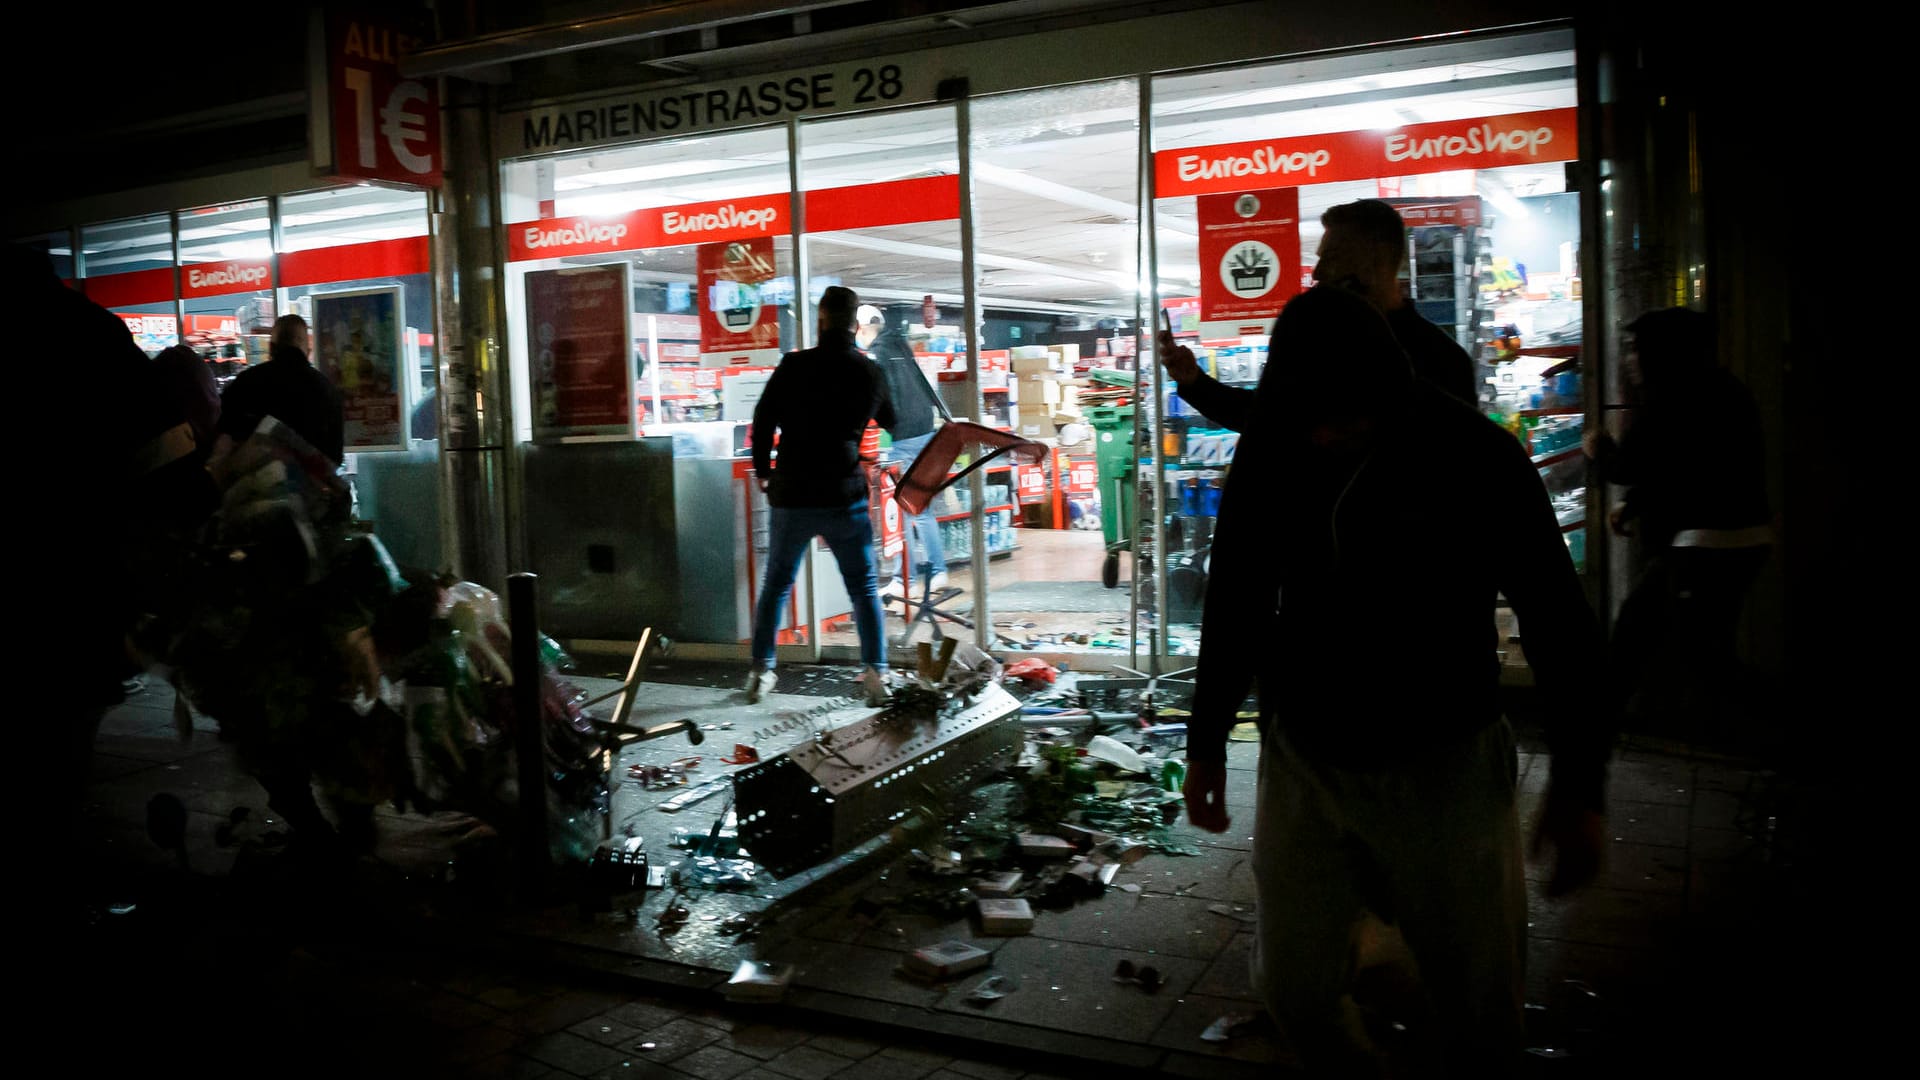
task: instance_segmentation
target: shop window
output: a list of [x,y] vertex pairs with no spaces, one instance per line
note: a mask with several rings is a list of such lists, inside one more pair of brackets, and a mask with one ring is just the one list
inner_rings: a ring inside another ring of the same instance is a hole
[[[1458,341],[1473,363],[1470,391],[1480,409],[1529,445],[1559,512],[1573,560],[1584,566],[1584,468],[1579,459],[1582,352],[1578,195],[1566,190],[1567,163],[1574,157],[1576,92],[1572,32],[1557,30],[1463,39],[1380,51],[1157,78],[1152,87],[1157,260],[1164,304],[1180,336],[1216,377],[1251,388],[1263,373],[1271,318],[1290,295],[1311,284],[1326,209],[1361,199],[1382,199],[1398,208],[1409,229],[1399,290],[1407,305]],[[1199,603],[1215,509],[1235,435],[1170,395],[1163,399],[1168,558],[1168,614],[1174,652],[1198,651]],[[1264,278],[1254,263],[1274,263]]]
[[152,356],[178,342],[180,332],[175,301],[175,270],[170,215],[161,214],[87,226],[82,229],[82,287],[88,297],[124,318],[142,348]]
[[262,199],[180,211],[178,218],[180,266],[179,283],[184,314],[183,340],[214,367],[217,384],[224,385],[248,365],[265,360],[267,336],[274,316],[274,272],[268,202]]
[[1146,515],[1140,502],[1134,438],[1136,343],[1140,294],[1138,82],[1130,80],[1049,89],[980,99],[972,103],[972,161],[982,354],[1004,358],[1007,426],[1054,448],[1040,469],[1012,467],[989,476],[988,550],[1006,553],[989,562],[988,603],[996,634],[1044,651],[1094,651],[1123,658],[1135,648],[1134,618],[1131,566]]
[[[887,370],[901,424],[880,438],[889,468],[875,487],[873,513],[883,589],[893,597],[885,606],[889,639],[897,639],[915,611],[906,605],[933,597],[936,610],[964,607],[973,587],[971,533],[978,526],[965,483],[948,489],[926,513],[910,520],[890,505],[893,469],[903,470],[926,444],[942,414],[1007,425],[1005,356],[983,355],[986,414],[980,419],[964,394],[966,361],[956,113],[950,106],[812,122],[801,127],[802,177],[807,194],[806,241],[813,296],[830,282],[853,288],[863,301],[857,340]],[[859,643],[850,620],[828,625],[824,641],[852,649]],[[1006,473],[996,472],[988,487],[1005,492]],[[933,630],[916,624],[913,638],[926,641]],[[996,493],[988,515],[1012,501]],[[953,623],[942,623],[943,632],[965,633]]]
[[[752,478],[748,441],[754,404],[783,352],[802,347],[812,306],[797,295],[786,129],[770,127],[505,165],[502,177],[508,252],[506,292],[516,435],[523,447],[528,551],[550,600],[545,616],[559,634],[631,640],[645,624],[685,641],[740,644],[751,635],[751,609],[764,567],[766,502]],[[819,559],[811,586],[804,576],[780,630],[782,644],[813,646],[821,623],[851,608],[830,559]],[[815,276],[813,295],[831,281]]]
[[[347,448],[346,472],[355,488],[358,516],[372,525],[399,564],[428,570],[442,565],[435,356],[435,305],[430,263],[426,195],[364,185],[285,195],[279,201],[281,241],[276,265],[284,310],[300,313],[310,323],[314,361],[342,390]],[[269,326],[275,311],[269,305],[264,313]]]

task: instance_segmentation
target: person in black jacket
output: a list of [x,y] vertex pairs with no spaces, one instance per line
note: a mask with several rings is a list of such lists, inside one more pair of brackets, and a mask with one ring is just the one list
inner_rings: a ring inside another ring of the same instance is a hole
[[[864,304],[857,313],[856,342],[876,360],[886,378],[896,420],[887,430],[891,439],[891,459],[909,465],[931,440],[944,411],[925,373],[920,369],[905,334],[897,327],[889,328],[879,308]],[[916,566],[902,567],[899,576],[888,583],[887,590],[898,595],[910,595],[911,570],[920,570],[932,592],[947,586],[948,578],[945,551],[936,511],[931,506],[910,519]]]
[[[1504,593],[1524,624],[1536,682],[1552,702],[1552,777],[1536,843],[1558,846],[1552,890],[1578,888],[1596,873],[1609,731],[1590,694],[1601,641],[1542,484],[1521,445],[1493,423],[1416,377],[1382,315],[1352,293],[1322,285],[1293,298],[1275,322],[1270,359],[1257,390],[1245,393],[1243,429],[1218,515],[1189,734],[1186,804],[1193,824],[1218,833],[1231,824],[1224,807],[1226,735],[1250,689],[1258,687],[1263,743],[1252,860],[1259,900],[1256,962],[1265,996],[1313,1075],[1343,1075],[1360,1060],[1348,1026],[1351,930],[1362,909],[1392,912],[1412,950],[1456,1075],[1496,1076],[1518,1050],[1526,910],[1515,794],[1515,745],[1496,698],[1499,672],[1492,631],[1496,593]],[[1179,392],[1204,413],[1226,387],[1187,376]],[[1163,332],[1159,352],[1170,372],[1189,371],[1193,360]]]
[[306,321],[298,314],[281,315],[272,328],[269,360],[243,372],[228,385],[222,397],[218,432],[235,443],[243,442],[266,417],[273,416],[338,465],[344,462],[344,424],[341,392],[309,361],[310,337]]
[[1745,597],[1768,558],[1772,541],[1761,420],[1751,392],[1718,364],[1711,317],[1682,307],[1649,312],[1630,324],[1626,368],[1635,403],[1625,435],[1618,443],[1604,434],[1590,433],[1585,443],[1597,480],[1627,486],[1624,498],[1609,514],[1609,526],[1621,536],[1639,535],[1647,561],[1615,623],[1612,647],[1613,680],[1617,707],[1624,710],[1670,642],[1686,641],[1702,658],[1707,674],[1724,678],[1738,671],[1734,634]]
[[860,444],[870,421],[886,428],[897,423],[884,374],[854,343],[854,321],[859,302],[854,291],[836,285],[825,290],[818,306],[819,345],[784,356],[754,410],[752,448],[755,473],[772,506],[766,574],[756,608],[752,647],[753,668],[745,687],[750,701],[757,701],[774,687],[775,636],[781,612],[808,544],[818,535],[829,543],[852,601],[864,668],[860,680],[870,705],[887,701],[884,624],[878,588],[866,466],[860,457]]

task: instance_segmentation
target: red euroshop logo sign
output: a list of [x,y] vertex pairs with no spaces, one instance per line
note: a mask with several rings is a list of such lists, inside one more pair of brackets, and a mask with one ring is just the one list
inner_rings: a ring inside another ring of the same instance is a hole
[[438,186],[442,176],[441,121],[436,89],[431,81],[405,78],[400,74],[399,59],[426,41],[411,19],[391,16],[366,17],[328,15],[328,104],[331,111],[332,159],[329,171],[336,176],[419,186]]
[[236,260],[223,262],[182,266],[180,284],[181,296],[189,298],[264,290],[272,287],[270,262],[264,260]]
[[[518,222],[509,227],[509,262],[754,239],[790,233],[791,202],[786,192],[679,206],[649,208],[610,218],[564,217]],[[958,178],[941,176],[818,190],[806,193],[807,232],[815,233],[958,218]]]
[[1381,131],[1344,132],[1168,150],[1155,153],[1155,194],[1159,197],[1228,193],[1250,188],[1270,188],[1570,160],[1577,156],[1577,109],[1562,109],[1422,124]]

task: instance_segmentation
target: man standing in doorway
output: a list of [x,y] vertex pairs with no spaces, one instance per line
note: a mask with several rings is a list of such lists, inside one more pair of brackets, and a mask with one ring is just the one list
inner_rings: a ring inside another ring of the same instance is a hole
[[[857,315],[856,343],[873,357],[885,376],[896,419],[887,429],[892,442],[891,458],[909,464],[926,446],[936,430],[936,416],[945,413],[924,372],[919,367],[904,333],[898,328],[888,328],[883,312],[871,305],[861,305]],[[912,596],[913,571],[921,570],[930,589],[937,592],[948,584],[947,564],[937,514],[930,507],[911,518],[913,567],[901,566],[899,576],[888,583],[887,591],[895,595]]]
[[[1390,913],[1402,929],[1435,1012],[1431,1038],[1452,1076],[1496,1077],[1512,1069],[1521,1033],[1526,904],[1515,793],[1515,746],[1498,699],[1499,666],[1491,632],[1496,592],[1506,595],[1527,631],[1528,659],[1546,701],[1552,771],[1535,845],[1557,851],[1551,893],[1583,886],[1597,871],[1608,730],[1594,691],[1601,640],[1538,473],[1513,437],[1417,378],[1383,316],[1351,292],[1320,285],[1292,299],[1276,321],[1268,365],[1249,405],[1218,519],[1189,734],[1186,806],[1195,826],[1219,833],[1231,824],[1224,806],[1226,736],[1245,697],[1257,685],[1263,734],[1252,857],[1259,903],[1255,958],[1258,983],[1312,1076],[1372,1075],[1350,998],[1352,937],[1363,909]],[[1162,333],[1159,355],[1187,394],[1193,357]]]
[[[808,544],[817,536],[828,541],[852,602],[864,670],[859,678],[869,704],[879,706],[887,700],[884,624],[878,588],[866,464],[860,459],[860,443],[870,421],[888,429],[898,423],[882,370],[854,345],[854,324],[860,300],[852,290],[837,286],[826,289],[818,305],[818,346],[785,355],[753,412],[752,447],[755,473],[772,506],[767,569],[756,609],[752,646],[752,669],[745,687],[750,702],[757,702],[774,688],[775,640],[780,615]],[[775,432],[779,433],[778,458],[773,457]]]
[[215,457],[223,456],[230,446],[245,441],[268,415],[278,419],[337,465],[344,462],[344,423],[341,391],[309,360],[311,342],[308,324],[299,314],[284,314],[272,327],[269,360],[245,371],[227,386],[222,397],[218,431],[229,443],[216,448]]
[[1478,406],[1474,363],[1465,350],[1449,335],[1421,316],[1402,293],[1398,274],[1409,265],[1405,222],[1392,206],[1375,198],[1335,205],[1322,214],[1323,233],[1313,274],[1315,281],[1342,288],[1364,298],[1384,315],[1398,342],[1409,358],[1415,375],[1471,406]]

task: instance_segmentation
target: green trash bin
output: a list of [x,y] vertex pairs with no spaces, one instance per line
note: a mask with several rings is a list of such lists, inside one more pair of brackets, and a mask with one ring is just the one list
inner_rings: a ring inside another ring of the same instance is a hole
[[1109,588],[1118,586],[1118,553],[1128,548],[1135,523],[1135,484],[1136,456],[1134,442],[1133,405],[1118,406],[1095,406],[1086,410],[1087,418],[1094,431],[1103,535],[1108,549],[1102,569],[1102,583]]

